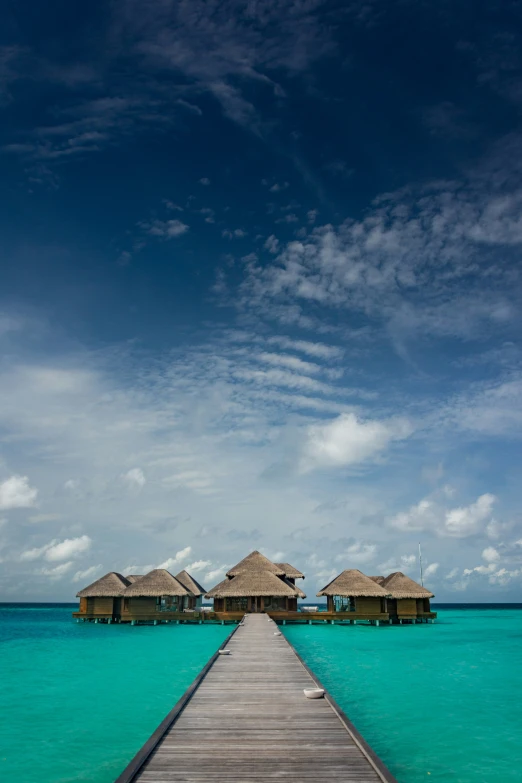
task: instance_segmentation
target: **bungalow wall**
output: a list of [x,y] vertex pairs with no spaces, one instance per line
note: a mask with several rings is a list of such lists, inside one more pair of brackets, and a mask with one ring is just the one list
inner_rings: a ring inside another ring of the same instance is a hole
[[243,612],[247,613],[256,612],[285,611],[297,611],[297,598],[263,596],[249,597],[236,597],[214,598],[214,612]]
[[112,617],[113,613],[113,605],[114,599],[111,597],[90,597],[86,598],[80,598],[80,603],[79,612],[89,615],[96,615],[102,617]]
[[355,600],[355,612],[362,614],[379,614],[385,612],[384,603],[384,599],[377,597],[357,597]]
[[410,615],[417,616],[417,603],[416,599],[397,599],[397,615],[400,616],[406,615]]
[[129,598],[123,598],[121,615],[123,620],[127,616],[137,614],[153,614],[157,612],[156,597],[131,597]]
[[384,600],[378,597],[355,597],[357,598],[343,597],[327,596],[327,612],[354,612],[358,614],[365,615],[381,614],[387,611],[385,607]]
[[430,599],[427,598],[423,599],[416,599],[417,607],[417,613],[420,614],[427,612],[431,612]]

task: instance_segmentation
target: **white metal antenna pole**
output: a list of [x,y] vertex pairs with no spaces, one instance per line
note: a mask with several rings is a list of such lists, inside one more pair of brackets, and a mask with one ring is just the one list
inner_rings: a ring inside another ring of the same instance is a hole
[[419,541],[419,554],[420,574],[421,584],[423,587],[423,573],[422,558],[421,545]]

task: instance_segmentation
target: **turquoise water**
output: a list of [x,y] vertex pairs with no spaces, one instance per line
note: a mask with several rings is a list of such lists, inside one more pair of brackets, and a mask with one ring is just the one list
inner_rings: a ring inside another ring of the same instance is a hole
[[231,630],[228,626],[171,625],[154,627],[122,625],[78,624],[71,619],[72,606],[9,608],[0,605],[0,780],[4,783],[68,783],[73,780],[93,783],[111,783],[158,725]]
[[522,767],[522,609],[439,609],[439,620],[433,625],[379,627],[360,626],[287,626],[282,630],[305,661],[314,671],[355,725],[401,783],[419,783],[425,781],[454,783],[520,783]]
[[[518,783],[522,766],[522,611],[514,609],[453,609],[440,610],[438,624],[388,627],[344,626],[285,626],[284,632],[368,741],[402,783],[416,783],[427,780],[454,783]],[[77,624],[71,620],[71,606],[9,607],[0,605],[0,780],[4,783],[65,783],[76,781],[111,783],[137,751],[232,629],[220,626],[174,626],[142,627]]]

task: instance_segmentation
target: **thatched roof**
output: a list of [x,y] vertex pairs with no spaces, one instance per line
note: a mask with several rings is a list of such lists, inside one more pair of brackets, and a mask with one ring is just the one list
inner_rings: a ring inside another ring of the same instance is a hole
[[194,596],[198,597],[205,594],[206,591],[204,587],[197,582],[186,570],[182,570],[181,572],[175,575],[175,579],[181,583],[185,589],[192,593]]
[[385,589],[356,569],[351,569],[344,571],[318,593],[317,596],[329,596],[364,597],[385,597],[389,594]]
[[258,551],[256,549],[227,572],[227,576],[236,576],[246,571],[251,571],[255,570],[260,571],[267,571],[279,576],[283,577],[285,574],[284,570],[272,562]]
[[370,579],[378,584],[383,585],[385,577],[383,576],[369,576],[369,580]]
[[142,578],[143,575],[136,574],[134,575],[126,575],[126,580],[132,584],[138,580]]
[[267,570],[259,570],[255,569],[241,572],[231,579],[227,578],[209,591],[205,597],[210,598],[265,596],[279,597],[281,596],[296,597],[303,595],[299,588],[279,578],[273,573]]
[[433,598],[434,594],[429,591],[401,572],[395,572],[386,577],[384,580],[383,586],[391,597],[396,599],[409,598]]
[[300,578],[305,578],[304,574],[299,571],[294,567],[288,563],[275,563],[276,566],[284,571],[286,577],[295,578],[293,579]]
[[110,572],[77,593],[77,597],[83,598],[86,597],[119,597],[129,585],[127,578],[116,572]]
[[291,582],[286,578],[285,577],[284,582],[293,589],[296,593],[298,598],[302,598],[302,599],[306,598],[306,594],[296,585]]
[[139,579],[134,583],[128,586],[124,593],[124,598],[133,597],[183,596],[190,594],[183,585],[165,569],[155,569]]

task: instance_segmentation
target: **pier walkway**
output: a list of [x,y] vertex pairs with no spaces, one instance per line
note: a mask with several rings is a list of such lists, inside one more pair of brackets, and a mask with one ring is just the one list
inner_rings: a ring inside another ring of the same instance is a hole
[[279,628],[264,614],[249,614],[233,632],[226,643],[231,655],[215,655],[186,694],[118,779],[116,783],[251,783],[272,783],[276,780],[304,783],[354,782],[367,783],[396,783],[395,779],[369,747],[327,692],[325,699],[305,699],[302,689],[321,685],[283,635],[275,635]]

